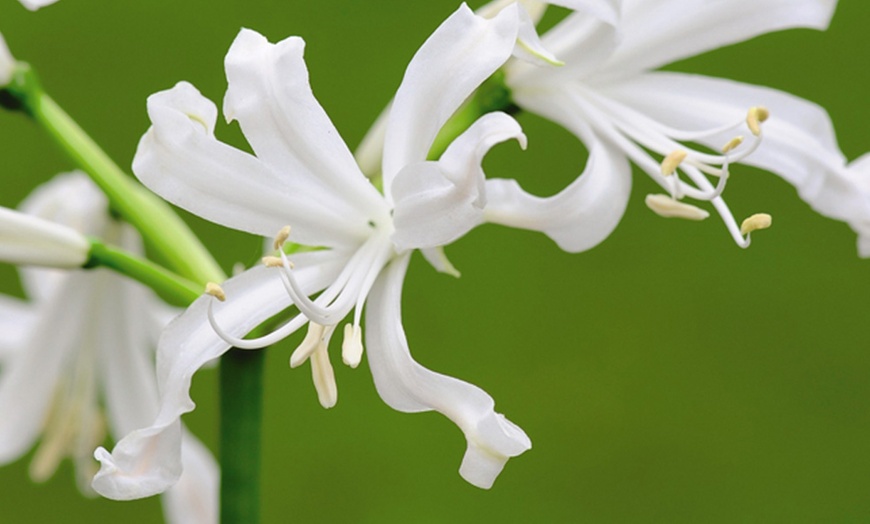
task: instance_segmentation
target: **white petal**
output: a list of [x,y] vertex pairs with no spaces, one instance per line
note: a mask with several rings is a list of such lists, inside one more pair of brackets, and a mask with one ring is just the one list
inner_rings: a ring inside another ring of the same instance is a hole
[[625,211],[631,188],[631,168],[624,154],[616,147],[600,139],[593,133],[577,100],[569,90],[551,92],[543,96],[524,97],[520,99],[523,107],[557,122],[576,135],[589,148],[590,153],[585,170],[576,180],[558,194],[544,198],[528,194],[513,180],[497,179],[487,180],[488,203],[485,218],[488,222],[544,232],[566,251],[579,252],[593,247],[605,239],[615,228]]
[[495,411],[493,399],[480,388],[460,380],[433,372],[421,366],[411,357],[401,321],[401,289],[410,256],[406,255],[395,260],[378,279],[369,296],[366,312],[366,334],[368,359],[377,390],[383,400],[394,409],[406,412],[438,411],[458,425],[465,435],[468,447],[460,469],[462,476],[473,485],[486,489],[490,487],[508,459],[530,449],[531,442],[523,431]]
[[9,84],[12,78],[16,64],[16,60],[12,55],[1,33],[0,36],[0,87],[3,87]]
[[53,4],[58,0],[20,0],[21,3],[28,9],[32,11],[36,11],[37,9]]
[[[647,73],[627,82],[621,82],[601,92],[666,125],[686,130],[702,130],[741,120],[749,107],[760,105],[767,107],[771,116],[763,125],[763,140],[758,149],[742,161],[775,173],[794,185],[802,199],[823,215],[848,222],[870,221],[870,202],[846,170],[844,157],[839,149],[831,122],[824,109],[810,102],[777,90],[721,79],[675,73]],[[698,140],[711,148],[719,148],[731,138],[727,133]],[[732,175],[740,168],[731,166]]]
[[543,45],[535,27],[535,21],[530,15],[526,8],[524,6],[517,10],[519,18],[517,45],[514,50],[513,56],[540,66],[560,66],[564,64]]
[[2,371],[2,364],[14,355],[22,351],[24,342],[31,332],[37,318],[34,306],[23,301],[6,295],[0,295],[0,371]]
[[401,170],[392,186],[392,193],[395,204],[394,217],[395,232],[391,238],[400,251],[409,249],[434,247],[447,244],[457,239],[482,222],[486,198],[484,186],[485,176],[481,164],[485,155],[495,144],[511,139],[517,139],[524,148],[526,140],[518,123],[511,117],[503,113],[490,113],[480,118],[451,144],[438,161],[412,164]]
[[151,95],[148,100],[148,112],[153,125],[141,140],[133,164],[134,173],[144,184],[167,200],[213,222],[244,231],[271,237],[285,225],[292,224],[294,228],[294,240],[304,244],[326,246],[350,244],[367,235],[369,228],[366,220],[348,216],[332,206],[334,197],[320,188],[277,172],[250,155],[216,140],[213,134],[217,111],[214,105],[189,84],[181,82],[172,89]]
[[623,37],[621,44],[606,66],[608,71],[615,76],[627,76],[640,71],[653,68],[770,32],[797,27],[826,29],[838,0],[737,0],[715,1],[675,0],[624,0],[620,27]]
[[183,429],[182,434],[182,450],[183,472],[178,482],[163,494],[163,507],[165,519],[168,524],[213,524],[219,522],[219,493],[220,473],[219,466],[209,450],[188,431]]
[[[111,454],[101,447],[94,453],[102,467],[93,482],[94,489],[104,496],[118,500],[127,500],[150,496],[164,491],[177,482],[182,470],[180,416],[194,409],[195,405],[189,395],[192,376],[201,366],[226,352],[230,346],[214,332],[208,320],[208,304],[214,297],[204,296],[195,301],[184,313],[170,323],[160,340],[157,363],[157,374],[160,397],[159,411],[151,426],[134,431],[118,441]],[[283,288],[277,269],[258,266],[226,281],[222,286],[227,295],[227,301],[215,308],[215,316],[219,325],[232,336],[243,336],[259,324],[287,307],[291,301]],[[345,259],[330,251],[319,251],[293,256],[297,264],[295,275],[306,294],[315,293],[335,279]],[[303,319],[295,322],[297,328],[305,323]]]
[[431,264],[436,271],[450,275],[454,277],[459,278],[462,274],[455,267],[448,258],[442,246],[431,248],[425,248],[420,250],[425,259]]
[[534,64],[514,61],[507,68],[506,81],[513,90],[521,90],[527,87],[533,91],[537,91],[541,85],[550,85],[563,79],[588,78],[608,58],[616,48],[620,38],[619,27],[614,21],[619,17],[612,11],[613,7],[601,2],[591,2],[589,11],[579,11],[569,16],[543,35],[541,45],[562,62],[563,66],[542,68]]
[[624,0],[546,0],[548,4],[556,5],[584,13],[592,16],[614,26],[619,23],[620,14]]
[[385,136],[388,118],[392,105],[392,100],[382,111],[378,116],[361,141],[354,153],[355,159],[361,170],[367,177],[374,178],[380,175],[382,171],[382,164]]
[[517,6],[509,6],[494,18],[488,20],[477,16],[464,4],[435,31],[417,52],[408,67],[393,103],[386,131],[383,169],[385,194],[389,195],[393,178],[406,165],[425,160],[435,137],[445,123],[472,92],[510,57],[517,37],[518,25]]
[[83,235],[68,227],[53,222],[5,208],[0,207],[0,261],[13,264],[32,265],[61,268],[79,268],[87,261],[90,248],[90,243]]
[[100,324],[100,335],[97,340],[100,368],[105,390],[104,398],[110,431],[115,439],[119,439],[128,433],[150,423],[157,413],[158,398],[154,359],[153,333],[148,332],[152,326],[147,323],[148,311],[151,306],[148,295],[149,291],[137,284],[123,279],[115,274],[103,272],[100,276],[106,281],[100,304],[94,313]]
[[342,138],[312,93],[303,55],[305,44],[300,37],[290,37],[276,44],[269,43],[266,38],[252,30],[243,29],[235,39],[225,59],[226,72],[229,85],[224,102],[224,113],[229,121],[238,120],[246,137],[259,159],[290,178],[322,187],[324,192],[333,195],[334,204],[342,214],[356,215],[358,221],[365,223],[373,213],[386,213],[382,196],[363,175]]
[[26,351],[21,351],[3,367],[3,372],[0,377],[0,425],[0,464],[14,460],[26,452],[42,429],[60,376],[70,354],[76,351],[86,325],[89,308],[97,305],[92,302],[91,280],[82,278],[68,278],[59,290],[64,297],[75,297],[75,307],[70,307],[70,301],[57,300],[47,304],[34,325],[34,335],[28,338]]
[[[848,166],[846,176],[851,185],[858,188],[861,192],[864,202],[870,201],[870,154],[866,154],[851,162]],[[848,221],[858,235],[858,249],[859,255],[863,258],[870,258],[870,219],[864,213],[854,212],[849,213],[853,218]],[[832,198],[842,198],[842,195],[832,194]],[[851,199],[849,200],[856,203],[859,199]]]

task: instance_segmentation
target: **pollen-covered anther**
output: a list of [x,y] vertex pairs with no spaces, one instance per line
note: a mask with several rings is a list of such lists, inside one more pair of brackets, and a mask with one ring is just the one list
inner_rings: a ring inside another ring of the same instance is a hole
[[759,213],[751,216],[744,220],[741,225],[741,234],[746,235],[754,231],[769,228],[772,224],[772,219],[771,215],[764,213]]
[[[263,264],[267,267],[276,268],[283,267],[284,263],[282,259],[278,257],[272,256],[266,256],[261,259]],[[289,265],[291,269],[294,267],[293,263],[288,261]]]
[[751,132],[756,136],[760,136],[761,132],[761,128],[760,124],[764,122],[769,118],[770,114],[768,109],[762,106],[755,106],[749,109],[746,120],[747,125]]
[[282,228],[278,233],[274,239],[273,246],[275,250],[280,250],[289,238],[291,231],[291,227],[288,225]]
[[222,302],[226,300],[226,295],[224,291],[221,286],[217,284],[212,282],[207,282],[205,289],[205,293],[212,296],[216,298]]
[[709,216],[708,212],[695,206],[678,201],[667,195],[659,194],[648,194],[645,199],[646,205],[654,212],[660,216],[670,218],[672,217],[698,221],[705,219]]
[[361,337],[362,334],[360,325],[346,324],[344,328],[344,337],[342,345],[342,359],[344,363],[352,368],[356,368],[360,363],[363,351],[363,347]]
[[687,153],[685,150],[676,150],[666,155],[661,163],[661,174],[666,177],[673,175],[679,165],[685,160]]
[[738,135],[733,138],[728,142],[721,148],[721,153],[726,154],[730,152],[738,147],[743,143],[744,139],[743,135]]

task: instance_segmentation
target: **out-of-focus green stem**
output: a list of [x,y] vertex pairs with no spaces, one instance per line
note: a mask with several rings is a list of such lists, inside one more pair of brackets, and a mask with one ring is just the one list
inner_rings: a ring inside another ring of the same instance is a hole
[[179,276],[148,260],[116,247],[107,245],[96,239],[91,239],[91,248],[85,268],[107,267],[142,283],[149,287],[170,304],[183,307],[188,306],[202,294],[201,286]]
[[73,119],[42,89],[34,72],[27,64],[19,63],[11,84],[4,89],[21,104],[21,109],[39,123],[80,168],[88,174],[108,197],[112,209],[139,230],[145,240],[169,266],[181,275],[200,284],[210,281],[220,282],[226,277],[216,262],[199,240],[177,214],[163,201],[125,174]]

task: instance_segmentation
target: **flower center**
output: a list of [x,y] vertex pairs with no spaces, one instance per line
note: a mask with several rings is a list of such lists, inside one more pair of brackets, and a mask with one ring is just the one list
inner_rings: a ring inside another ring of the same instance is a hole
[[[273,268],[280,273],[281,283],[300,313],[286,323],[269,334],[251,339],[238,338],[230,334],[216,321],[213,300],[208,303],[208,319],[215,332],[225,341],[235,347],[246,349],[254,349],[271,345],[285,338],[308,322],[308,332],[305,338],[292,354],[289,364],[294,368],[310,360],[312,365],[312,374],[321,404],[328,408],[334,405],[336,399],[334,378],[327,351],[330,340],[339,322],[353,310],[353,322],[344,326],[344,339],[342,345],[342,360],[353,369],[360,363],[363,351],[361,317],[366,298],[378,275],[394,254],[389,231],[373,227],[372,235],[361,244],[349,258],[335,280],[314,298],[310,298],[296,277],[293,264],[283,248],[290,238],[291,229],[286,225],[275,237],[273,246],[278,256],[267,256],[262,259],[265,266]],[[222,288],[210,282],[205,291],[221,302],[228,298]]]

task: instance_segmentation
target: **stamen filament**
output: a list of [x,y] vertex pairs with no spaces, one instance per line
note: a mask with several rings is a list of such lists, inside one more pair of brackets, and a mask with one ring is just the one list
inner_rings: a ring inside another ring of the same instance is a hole
[[213,309],[214,300],[210,300],[208,306],[208,319],[212,328],[219,337],[227,343],[234,347],[241,349],[260,349],[274,344],[293,334],[298,329],[309,320],[302,314],[297,315],[289,321],[271,333],[257,338],[249,339],[238,338],[227,333],[218,323],[215,317]]

